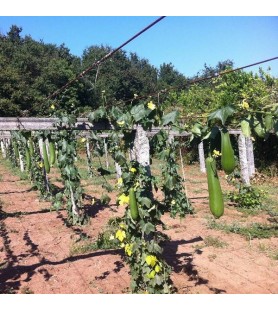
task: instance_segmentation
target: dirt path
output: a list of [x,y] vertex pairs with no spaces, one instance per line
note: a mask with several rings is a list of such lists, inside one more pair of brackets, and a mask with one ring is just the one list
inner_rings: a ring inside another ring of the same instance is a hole
[[[2,218],[0,222],[0,293],[71,294],[100,294],[105,293],[120,294],[129,292],[130,277],[128,267],[123,263],[119,250],[99,250],[84,254],[72,255],[70,250],[78,239],[95,238],[110,218],[120,214],[117,208],[112,204],[107,208],[93,209],[90,225],[70,228],[65,225],[66,211],[54,212],[49,212],[50,203],[39,201],[37,191],[31,191],[31,187],[28,181],[20,181],[18,177],[12,176],[5,166],[0,165],[0,202]],[[262,242],[266,246],[277,246],[277,239],[255,240],[249,241],[238,235],[225,233],[220,231],[209,229],[207,223],[211,216],[208,210],[207,199],[200,198],[193,201],[196,213],[181,220],[177,219],[172,219],[166,214],[163,219],[168,228],[165,232],[171,239],[164,244],[165,250],[165,259],[173,268],[172,279],[178,294],[187,293],[191,294],[200,293],[213,294],[217,293],[236,294],[278,294],[278,261],[271,258],[264,253],[259,251],[259,246]],[[239,217],[239,212],[228,208],[220,221],[225,221]],[[193,186],[199,188],[202,180],[198,183],[195,178],[196,183],[188,186],[189,196],[193,194]],[[222,247],[217,247],[212,244],[206,243],[207,240],[218,240]]]

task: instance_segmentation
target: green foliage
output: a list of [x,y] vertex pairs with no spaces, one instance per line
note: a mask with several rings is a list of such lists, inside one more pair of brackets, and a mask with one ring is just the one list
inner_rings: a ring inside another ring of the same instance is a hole
[[243,185],[241,185],[238,192],[237,193],[232,191],[233,192],[228,193],[228,197],[232,202],[236,203],[236,207],[240,208],[249,209],[261,209],[262,207],[263,197],[264,199],[266,195],[264,190],[259,190],[251,186]]
[[270,224],[254,223],[250,224],[252,225],[246,226],[242,226],[237,223],[234,223],[230,224],[215,222],[217,221],[213,220],[208,223],[209,228],[213,229],[222,230],[228,233],[235,233],[243,236],[248,240],[257,238],[258,239],[269,238],[278,236],[278,228],[277,224],[269,225]]

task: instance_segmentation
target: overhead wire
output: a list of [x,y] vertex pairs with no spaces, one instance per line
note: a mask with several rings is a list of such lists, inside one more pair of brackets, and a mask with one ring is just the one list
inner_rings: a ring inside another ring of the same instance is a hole
[[161,16],[153,22],[144,28],[129,39],[123,43],[118,47],[114,49],[110,52],[97,61],[96,61],[90,66],[68,82],[63,86],[51,94],[45,99],[48,100],[54,97],[55,97],[68,87],[69,85],[83,77],[94,68],[102,63],[114,55],[114,54],[125,46],[136,38],[138,37],[156,24],[166,17],[167,16]]

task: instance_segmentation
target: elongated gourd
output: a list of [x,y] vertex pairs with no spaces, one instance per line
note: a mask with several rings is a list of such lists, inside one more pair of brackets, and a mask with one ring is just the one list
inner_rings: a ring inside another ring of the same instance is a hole
[[17,159],[19,159],[19,151],[18,146],[16,141],[14,141],[13,144],[14,152],[16,160]]
[[221,160],[221,165],[226,174],[229,174],[233,172],[235,168],[236,165],[234,156],[234,152],[231,144],[229,132],[225,129],[224,128],[221,132],[221,155],[222,153]]
[[209,156],[206,160],[207,181],[208,183],[209,201],[209,205],[211,213],[213,214],[215,218],[220,218],[224,213],[224,201],[219,179],[217,174],[216,165],[215,159]]
[[138,214],[138,209],[135,193],[134,188],[130,188],[129,193],[129,200],[130,210],[131,216],[133,220],[137,220],[139,213]]
[[268,132],[272,129],[274,124],[273,119],[271,114],[266,114],[266,116],[264,118],[265,131]]
[[31,160],[29,148],[26,148],[25,151],[26,166],[26,170],[30,170],[31,166]]
[[50,157],[49,159],[51,166],[53,166],[55,162],[56,157],[55,154],[55,145],[53,141],[51,140],[49,140],[49,153]]
[[49,173],[50,171],[50,167],[49,163],[48,156],[46,148],[46,144],[44,140],[43,145],[43,154],[44,166],[46,173]]
[[30,137],[28,142],[30,143],[28,143],[30,156],[33,156],[34,154],[34,147],[32,138]]

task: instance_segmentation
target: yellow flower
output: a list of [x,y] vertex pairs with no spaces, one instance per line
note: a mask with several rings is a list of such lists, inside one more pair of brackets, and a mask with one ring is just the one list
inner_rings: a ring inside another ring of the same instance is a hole
[[123,179],[121,178],[120,177],[117,181],[118,188],[119,186],[120,188],[123,184]]
[[153,279],[156,273],[153,269],[148,275],[148,278]]
[[49,107],[53,110],[55,109],[55,105],[53,104]]
[[216,158],[222,155],[219,151],[215,150],[214,149],[212,157],[213,156],[215,158]]
[[126,238],[126,234],[125,231],[121,230],[117,230],[116,234],[115,235],[117,239],[121,242]]
[[120,245],[121,248],[124,248],[125,246],[124,242],[123,244],[122,242]]
[[154,267],[158,261],[156,256],[152,255],[148,255],[145,260],[148,265]]
[[147,105],[150,110],[152,110],[156,109],[156,106],[151,100]]
[[122,229],[126,230],[127,228],[126,224],[122,223],[119,224],[119,225]]
[[82,144],[83,143],[86,142],[86,138],[84,137],[82,138],[81,139]]
[[158,265],[156,265],[155,268],[155,272],[158,273],[161,271],[161,267]]
[[248,110],[249,109],[249,105],[248,102],[244,101],[246,100],[244,98],[242,102],[240,105],[242,108]]
[[115,239],[114,235],[111,234],[109,240],[114,240]]
[[125,121],[117,121],[117,123],[119,126],[123,126],[125,123]]
[[174,204],[175,206],[176,201],[173,199],[171,202],[172,207]]
[[120,195],[118,199],[119,201],[119,205],[122,206],[129,203],[129,196],[128,196],[123,193],[123,194]]
[[43,166],[43,162],[39,162],[38,165],[39,168],[43,168],[44,164]]
[[135,192],[140,185],[139,181],[138,183],[137,181],[134,187]]
[[135,167],[134,169],[133,167],[129,169],[130,172],[135,173],[137,171]]
[[125,247],[125,253],[129,256],[131,256],[132,252],[132,249],[133,245],[131,244],[126,244]]

